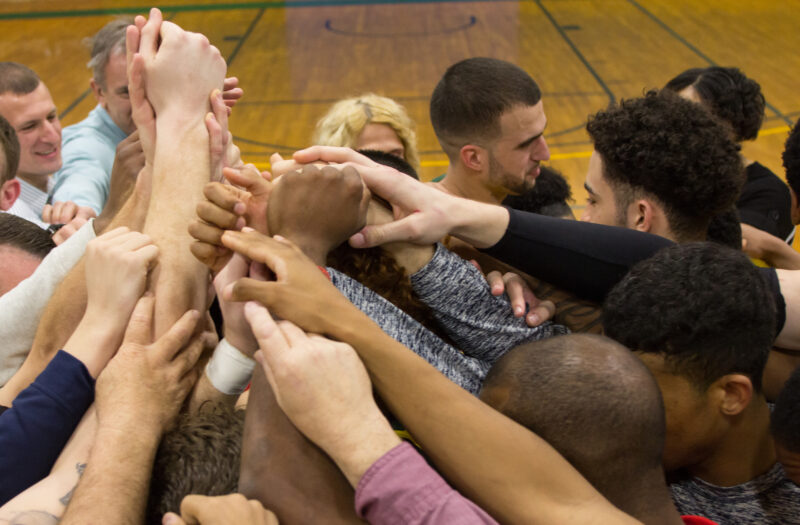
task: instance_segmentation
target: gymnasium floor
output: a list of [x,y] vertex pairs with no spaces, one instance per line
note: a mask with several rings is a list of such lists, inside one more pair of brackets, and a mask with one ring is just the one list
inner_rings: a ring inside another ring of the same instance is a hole
[[[789,124],[800,116],[800,31],[800,1],[650,0],[547,0],[478,2],[462,1],[346,1],[227,2],[223,0],[175,0],[160,6],[167,17],[187,29],[205,33],[227,58],[230,75],[238,76],[246,94],[232,116],[231,127],[246,160],[264,165],[274,150],[286,154],[307,145],[316,120],[339,98],[372,91],[401,100],[417,123],[424,178],[429,179],[444,171],[446,163],[428,120],[428,97],[447,66],[469,56],[490,56],[512,61],[527,70],[541,86],[549,122],[546,134],[552,153],[551,164],[570,179],[579,209],[584,203],[583,179],[591,148],[583,127],[587,116],[617,99],[641,95],[645,89],[659,87],[685,68],[712,65],[737,66],[760,83],[767,99],[766,119],[758,140],[745,146],[745,155],[761,162],[782,176],[780,157]],[[51,90],[65,126],[81,120],[95,104],[88,88],[88,50],[82,42],[116,15],[146,13],[147,0],[1,0],[0,5],[0,60],[20,61],[36,70]]]

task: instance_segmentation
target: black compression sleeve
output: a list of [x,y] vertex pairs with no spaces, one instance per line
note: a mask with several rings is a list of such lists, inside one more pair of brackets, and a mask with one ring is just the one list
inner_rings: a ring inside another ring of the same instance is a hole
[[585,299],[601,302],[605,296],[635,263],[650,257],[657,251],[674,243],[666,238],[623,228],[549,217],[510,209],[510,219],[507,231],[498,243],[483,251],[494,257],[536,277]]
[[[629,229],[555,218],[509,209],[510,219],[508,228],[502,239],[484,252],[531,275],[585,299],[602,302],[607,294],[624,276],[633,265],[654,255],[657,251],[675,243],[665,238]],[[774,269],[760,267],[760,271],[775,299],[777,313],[776,320],[777,326],[776,333],[780,332],[785,321],[785,304]]]

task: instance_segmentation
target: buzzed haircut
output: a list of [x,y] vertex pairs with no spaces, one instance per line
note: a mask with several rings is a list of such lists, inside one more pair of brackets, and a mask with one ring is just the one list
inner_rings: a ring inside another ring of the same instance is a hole
[[691,85],[704,105],[715,115],[730,125],[737,142],[756,139],[765,115],[765,99],[758,83],[744,75],[738,68],[713,66],[705,68],[693,68],[683,72],[667,83],[666,88],[678,93]]
[[20,250],[40,259],[42,259],[56,246],[49,233],[37,225],[27,220],[9,213],[0,213],[0,246],[9,246]]
[[0,185],[12,179],[16,174],[19,163],[20,155],[20,145],[15,131],[9,122],[0,114],[0,142],[2,142],[2,146],[4,162],[0,162]]
[[563,456],[601,493],[623,509],[627,505],[625,492],[632,479],[641,479],[646,472],[661,471],[666,428],[663,403],[658,385],[647,367],[626,348],[607,337],[588,334],[572,334],[524,344],[513,349],[498,360],[487,374],[480,398],[546,440]]
[[430,118],[436,135],[446,153],[450,156],[455,155],[462,146],[472,143],[483,145],[500,135],[500,118],[503,113],[517,106],[533,106],[541,100],[541,93],[537,84],[524,70],[508,62],[492,58],[476,57],[461,61],[449,67],[433,92],[430,104]]
[[635,351],[661,355],[672,373],[683,376],[701,393],[715,381],[728,374],[743,374],[748,376],[756,392],[761,392],[764,367],[775,336],[775,300],[755,267],[743,253],[709,242],[671,246],[633,267],[626,277],[611,290],[603,306],[603,325],[607,335]]
[[786,174],[786,180],[796,196],[800,199],[800,119],[798,119],[787,138],[784,151],[782,155],[783,164]]
[[105,69],[112,54],[119,52],[125,52],[125,48],[126,28],[134,23],[132,19],[128,18],[119,18],[108,23],[90,40],[91,46],[91,58],[87,66],[93,70],[93,76],[96,82],[106,88],[105,79]]
[[224,495],[237,492],[244,424],[244,410],[239,410],[217,403],[206,403],[195,413],[185,413],[180,416],[175,427],[163,436],[154,461],[146,512],[146,524],[160,525],[164,514],[170,511],[179,513],[181,502],[186,495],[195,494],[210,496]]
[[776,400],[771,416],[771,433],[777,443],[790,452],[800,453],[800,367],[795,369],[790,377],[786,382]]
[[41,82],[37,74],[32,70],[26,66],[15,62],[7,62],[0,62],[0,94],[11,93],[17,95],[24,95],[33,92]]
[[739,146],[729,138],[723,125],[707,111],[699,111],[695,104],[670,91],[653,91],[640,98],[625,100],[590,117],[586,128],[603,163],[603,174],[614,192],[618,211],[627,209],[634,199],[645,195],[656,199],[663,207],[671,230],[680,242],[705,239],[710,220],[713,216],[730,209],[738,198],[745,180],[744,170],[739,154]]

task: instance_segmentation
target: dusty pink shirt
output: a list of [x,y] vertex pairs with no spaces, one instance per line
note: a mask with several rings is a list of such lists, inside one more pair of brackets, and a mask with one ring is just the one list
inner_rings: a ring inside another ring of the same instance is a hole
[[360,517],[367,519],[370,524],[404,525],[463,524],[496,524],[497,522],[476,505],[448,485],[446,481],[433,470],[410,444],[404,442],[388,452],[372,465],[360,480],[355,495],[356,510]]

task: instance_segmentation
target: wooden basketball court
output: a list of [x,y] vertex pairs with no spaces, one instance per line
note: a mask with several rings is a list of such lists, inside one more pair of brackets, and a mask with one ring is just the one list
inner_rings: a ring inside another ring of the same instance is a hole
[[[315,122],[335,100],[373,90],[403,103],[417,122],[424,180],[443,172],[447,164],[428,121],[428,99],[438,79],[450,64],[471,56],[490,56],[512,61],[528,71],[542,87],[549,124],[546,134],[552,153],[551,164],[568,176],[579,208],[584,204],[583,180],[591,147],[583,127],[587,116],[617,99],[640,95],[649,88],[659,87],[683,69],[712,65],[737,66],[761,84],[768,103],[766,119],[758,140],[745,146],[745,156],[758,160],[782,176],[780,155],[789,125],[800,116],[800,56],[794,51],[800,47],[800,3],[796,0],[771,1],[681,0],[549,0],[476,2],[331,0],[243,2],[216,0],[175,0],[160,6],[166,17],[189,30],[205,33],[227,58],[230,75],[238,76],[246,94],[232,116],[231,127],[246,160],[264,165],[273,151],[287,154],[308,144]],[[3,0],[0,4],[0,59],[21,62],[35,69],[50,88],[65,126],[83,119],[96,103],[88,89],[88,50],[83,41],[115,16],[145,14],[151,3],[145,0]]]

